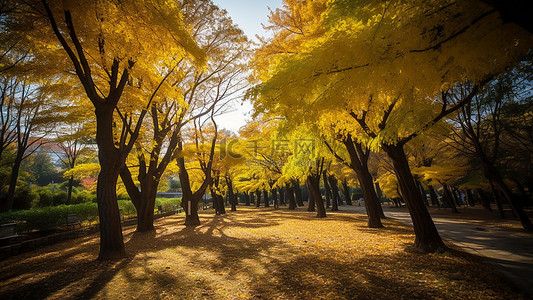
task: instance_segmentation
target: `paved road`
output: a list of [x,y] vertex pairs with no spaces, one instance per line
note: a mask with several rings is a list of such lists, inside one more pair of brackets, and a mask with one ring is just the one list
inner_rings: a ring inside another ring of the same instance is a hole
[[[516,232],[499,230],[478,226],[472,223],[446,219],[442,217],[434,217],[433,219],[440,234],[443,239],[456,245],[468,252],[477,255],[481,257],[504,275],[512,282],[525,291],[533,298],[533,235],[523,232]],[[405,222],[412,225],[408,211],[404,208],[401,209],[384,207],[385,215]],[[354,206],[343,206],[340,210],[352,210],[365,213],[364,207]]]

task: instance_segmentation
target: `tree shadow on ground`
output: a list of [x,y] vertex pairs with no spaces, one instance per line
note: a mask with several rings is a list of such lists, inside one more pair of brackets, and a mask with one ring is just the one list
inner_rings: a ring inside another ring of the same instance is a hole
[[[194,227],[183,227],[183,217],[179,216],[158,220],[157,230],[148,232],[135,232],[130,228],[125,235],[125,245],[128,258],[113,262],[99,262],[95,260],[98,253],[98,237],[93,236],[60,243],[10,258],[0,263],[0,299],[19,299],[30,298],[39,299],[47,297],[85,299],[93,298],[119,272],[128,275],[126,268],[134,260],[136,265],[148,259],[146,253],[153,253],[177,246],[193,249],[203,249],[217,254],[218,260],[197,260],[197,267],[215,269],[228,264],[235,264],[241,259],[254,256],[259,250],[269,248],[273,243],[266,240],[251,240],[233,238],[224,234],[224,228],[231,226],[250,228],[257,228],[277,225],[276,221],[266,215],[258,215],[239,221],[230,215],[213,217],[202,214],[202,225]],[[163,283],[178,279],[160,273],[158,282]],[[181,227],[177,232],[169,228]],[[239,252],[239,258],[232,254]],[[131,281],[135,282],[134,278],[130,276]]]
[[[455,252],[431,255],[385,249],[374,252],[349,252],[340,245],[320,247],[318,242],[301,245],[298,236],[285,240],[263,234],[269,230],[279,230],[273,226],[283,225],[289,217],[294,224],[279,235],[297,232],[299,226],[324,226],[330,230],[336,230],[337,221],[342,230],[363,231],[365,238],[381,241],[380,233],[393,238],[412,235],[408,228],[395,221],[388,220],[386,229],[360,228],[366,221],[365,216],[354,214],[332,214],[330,218],[318,220],[308,213],[249,209],[216,217],[203,212],[200,216],[202,224],[194,227],[184,227],[182,215],[156,220],[156,231],[143,233],[126,230],[125,239],[128,258],[115,262],[100,263],[95,261],[98,250],[98,239],[94,237],[62,243],[16,257],[0,263],[0,299],[46,298],[77,299],[130,297],[141,298],[234,298],[243,296],[247,298],[326,299],[347,299],[404,298],[470,298],[481,295],[498,295],[508,287],[498,282],[487,267],[480,266],[471,259]],[[226,295],[221,292],[225,285],[233,285],[232,294]],[[457,290],[450,289],[450,282],[458,282]],[[473,280],[475,284],[465,285],[461,284]]]

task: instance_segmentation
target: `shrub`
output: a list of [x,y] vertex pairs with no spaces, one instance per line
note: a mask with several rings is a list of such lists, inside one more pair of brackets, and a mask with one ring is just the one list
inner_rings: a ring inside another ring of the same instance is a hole
[[28,210],[24,210],[1,213],[0,216],[0,223],[5,223],[14,222],[18,223],[17,231],[45,230],[55,227],[66,225],[66,218],[67,214],[76,214],[80,220],[86,220],[93,221],[98,219],[97,205],[94,203],[82,203],[84,204],[51,206],[40,208],[35,208]]
[[157,209],[158,206],[161,205],[163,209],[163,211],[173,211],[174,209],[174,205],[176,205],[179,207],[181,207],[181,199],[183,198],[179,197],[181,198],[156,198],[155,207],[153,208]]
[[47,188],[45,187],[41,187],[43,188],[39,188],[37,191],[39,198],[38,203],[38,207],[44,207],[53,205],[53,195],[51,191]]
[[60,192],[56,192],[53,196],[53,205],[55,206],[63,204],[66,204],[67,194],[67,192],[63,191],[58,191]]
[[32,205],[32,202],[35,202],[39,197],[39,195],[35,192],[30,190],[29,186],[23,186],[19,187],[16,189],[14,202],[12,207],[16,210],[30,209]]

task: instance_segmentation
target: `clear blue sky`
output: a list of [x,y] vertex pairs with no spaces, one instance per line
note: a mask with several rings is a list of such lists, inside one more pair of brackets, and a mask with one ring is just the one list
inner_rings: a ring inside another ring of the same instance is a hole
[[262,28],[261,24],[268,24],[268,6],[273,10],[282,6],[282,0],[212,0],[216,5],[227,10],[233,20],[245,33],[250,39],[254,39],[255,35],[258,34],[263,37],[265,34]]
[[[233,20],[245,33],[250,39],[257,42],[254,35],[264,36],[268,36],[263,30],[261,24],[268,24],[268,8],[274,9],[282,7],[282,0],[212,0],[216,5],[226,10]],[[221,116],[217,117],[217,123],[219,127],[228,129],[235,132],[246,123],[245,121],[250,118],[249,112],[251,111],[252,107],[250,103],[244,103],[241,105],[240,101],[233,104],[234,110]]]

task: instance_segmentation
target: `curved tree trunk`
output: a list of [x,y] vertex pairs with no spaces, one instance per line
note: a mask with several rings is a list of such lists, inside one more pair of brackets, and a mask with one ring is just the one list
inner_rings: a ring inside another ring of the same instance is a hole
[[360,184],[363,193],[364,203],[368,218],[368,226],[371,228],[379,228],[383,227],[380,214],[380,204],[375,191],[372,177],[368,168],[369,150],[364,151],[362,145],[352,140],[350,136],[343,142],[350,157],[350,166],[355,172]]
[[398,181],[400,185],[401,193],[407,206],[412,219],[415,237],[414,247],[421,249],[427,252],[434,252],[438,250],[442,250],[446,248],[423,201],[420,196],[409,167],[408,160],[403,148],[403,144],[397,145],[383,145],[382,148],[392,160]]

